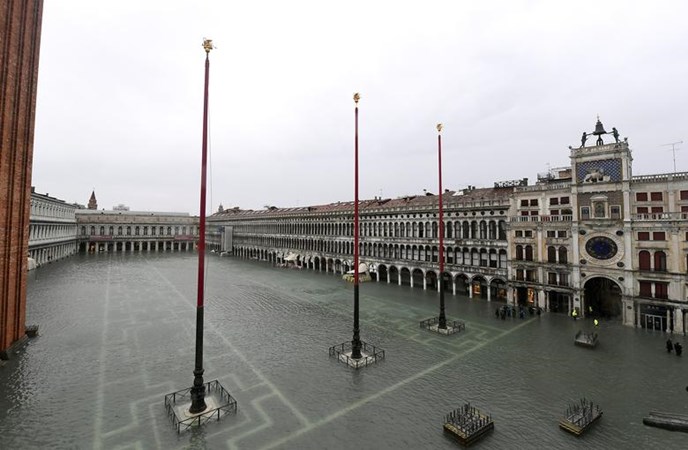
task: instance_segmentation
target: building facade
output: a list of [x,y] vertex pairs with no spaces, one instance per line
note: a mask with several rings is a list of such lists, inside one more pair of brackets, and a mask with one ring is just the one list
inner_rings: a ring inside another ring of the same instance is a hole
[[36,97],[43,0],[7,0],[0,3],[0,79],[0,327],[0,357],[9,357],[11,347],[25,338],[27,258],[29,235],[29,217]]
[[139,252],[190,251],[194,249],[198,239],[198,217],[191,216],[187,213],[109,210],[80,209],[76,211],[77,235],[79,250],[85,252]]
[[70,256],[77,252],[77,231],[76,214],[77,206],[44,194],[36,193],[32,187],[30,207],[29,252],[29,257],[33,259],[38,266]]
[[[614,128],[614,142],[605,144],[602,137],[607,134],[599,120],[594,133],[598,138],[594,145],[586,145],[585,136],[580,148],[570,148],[571,166],[552,170],[538,177],[536,184],[528,186],[527,181],[495,184],[493,188],[447,192],[444,196],[445,224],[444,249],[446,269],[443,276],[438,275],[438,196],[430,195],[360,201],[360,259],[369,266],[373,280],[428,289],[442,288],[452,293],[542,308],[548,311],[621,320],[625,325],[686,334],[688,320],[688,173],[632,176],[632,153],[626,140],[620,141]],[[338,202],[333,204],[298,208],[269,208],[259,211],[225,209],[208,218],[207,241],[211,249],[242,257],[258,259],[305,269],[341,273],[351,270],[353,255],[353,202]]]
[[[210,247],[218,252],[230,252],[238,256],[266,260],[282,265],[292,260],[295,267],[344,274],[353,267],[353,202],[339,202],[331,204],[299,208],[269,208],[262,211],[225,210],[208,218],[207,242]],[[457,192],[447,191],[444,196],[445,270],[442,285],[446,291],[470,296],[507,301],[507,225],[511,188],[470,189]],[[438,248],[439,244],[438,195],[423,195],[391,199],[377,199],[360,202],[360,258],[370,269],[372,278],[377,281],[437,290],[439,277]]]

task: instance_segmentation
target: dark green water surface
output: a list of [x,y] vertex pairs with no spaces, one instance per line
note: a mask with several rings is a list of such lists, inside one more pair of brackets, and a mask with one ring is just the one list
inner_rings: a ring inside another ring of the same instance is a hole
[[[442,433],[443,415],[467,401],[493,415],[496,429],[474,447],[488,449],[538,448],[545,449],[688,449],[688,435],[643,426],[641,418],[653,409],[688,414],[688,354],[680,358],[663,350],[667,335],[622,326],[615,322],[602,322],[600,347],[592,351],[572,345],[576,331],[591,324],[554,314],[501,321],[493,315],[498,304],[447,295],[447,315],[466,322],[466,332],[444,338],[419,328],[418,321],[438,314],[438,293],[374,282],[361,285],[361,339],[386,350],[386,361],[356,372],[328,357],[328,347],[352,339],[353,286],[330,274],[274,268],[266,263],[211,256],[208,260],[205,318],[205,381],[218,379],[238,401],[238,413],[203,428],[177,435],[164,410],[164,394],[189,387],[193,380],[197,259],[191,255],[80,255],[30,273],[26,322],[40,324],[40,335],[0,369],[0,449],[172,449],[176,448],[221,449],[450,449],[458,446]],[[568,402],[585,397],[601,405],[605,416],[580,439],[558,429],[558,421]],[[686,337],[672,337],[688,348]]]

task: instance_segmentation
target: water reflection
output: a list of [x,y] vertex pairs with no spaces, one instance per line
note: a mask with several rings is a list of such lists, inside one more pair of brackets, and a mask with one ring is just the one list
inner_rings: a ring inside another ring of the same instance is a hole
[[[163,395],[192,384],[195,314],[195,257],[191,255],[82,255],[43,268],[29,283],[28,322],[40,324],[40,337],[30,342],[21,355],[0,369],[0,424],[4,448],[290,448],[456,448],[442,433],[442,416],[467,400],[495,417],[495,431],[480,444],[482,448],[683,448],[686,435],[643,427],[641,418],[653,408],[688,414],[686,361],[664,351],[665,335],[624,327],[615,322],[602,322],[599,347],[593,351],[572,345],[576,331],[589,323],[551,314],[523,319],[495,320],[494,304],[447,296],[447,318],[466,320],[467,332],[444,338],[418,328],[418,321],[437,313],[437,294],[395,285],[368,283],[361,285],[361,338],[387,350],[386,361],[358,372],[328,358],[328,346],[351,339],[352,287],[331,274],[284,270],[261,263],[210,257],[207,281],[205,380],[219,379],[239,402],[239,412],[217,424],[178,437],[164,413]],[[557,423],[567,403],[584,395],[604,408],[604,418],[579,440],[559,430]]]

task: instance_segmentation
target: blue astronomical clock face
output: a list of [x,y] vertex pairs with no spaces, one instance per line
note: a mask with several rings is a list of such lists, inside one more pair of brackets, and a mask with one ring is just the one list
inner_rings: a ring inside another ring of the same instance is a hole
[[616,244],[613,240],[603,236],[596,236],[598,237],[593,237],[587,241],[585,247],[588,254],[593,257],[600,260],[606,260],[615,256],[618,252],[618,248]]

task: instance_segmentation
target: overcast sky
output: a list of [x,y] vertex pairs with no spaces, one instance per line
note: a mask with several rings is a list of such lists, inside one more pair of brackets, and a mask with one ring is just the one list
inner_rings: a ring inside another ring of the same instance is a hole
[[[134,210],[177,211],[198,215],[202,124],[204,52],[201,46],[203,37],[212,38],[217,48],[210,55],[210,178],[208,212],[214,212],[218,206],[259,209],[268,204],[280,207],[312,205],[353,199],[353,92],[360,92],[360,198],[391,197],[437,191],[436,123],[443,122],[443,174],[445,188],[489,187],[496,181],[529,177],[532,184],[538,172],[570,164],[568,145],[579,146],[582,131],[593,131],[598,113],[607,130],[616,127],[632,146],[635,175],[673,172],[671,142],[688,140],[688,2],[682,1],[378,1],[118,1],[45,1],[43,21],[32,185],[40,192],[85,205],[94,188],[101,209],[124,203]],[[688,171],[688,144],[681,144],[676,153],[677,171]]]

